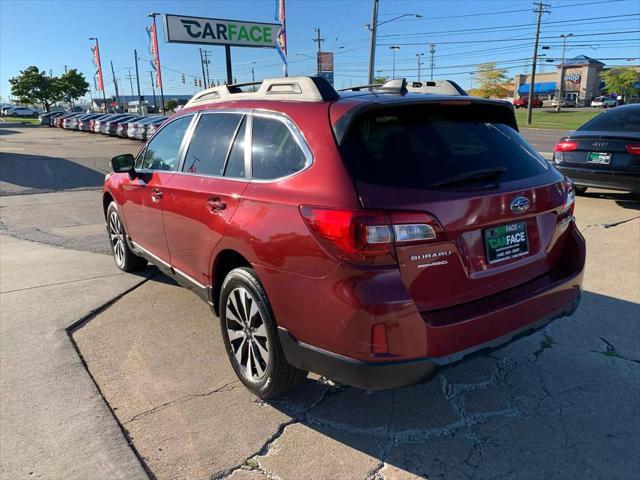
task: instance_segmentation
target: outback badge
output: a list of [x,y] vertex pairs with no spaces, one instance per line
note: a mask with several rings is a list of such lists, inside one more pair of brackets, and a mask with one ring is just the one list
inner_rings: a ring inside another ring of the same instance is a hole
[[525,197],[517,197],[511,202],[510,206],[511,210],[515,213],[522,213],[526,212],[529,208],[530,204],[529,200]]

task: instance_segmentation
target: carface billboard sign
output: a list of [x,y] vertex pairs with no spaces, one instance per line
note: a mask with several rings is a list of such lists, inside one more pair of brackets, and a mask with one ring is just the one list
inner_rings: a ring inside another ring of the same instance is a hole
[[172,43],[188,43],[250,47],[275,48],[275,38],[280,28],[279,24],[266,23],[196,17],[166,14],[164,18],[165,41]]

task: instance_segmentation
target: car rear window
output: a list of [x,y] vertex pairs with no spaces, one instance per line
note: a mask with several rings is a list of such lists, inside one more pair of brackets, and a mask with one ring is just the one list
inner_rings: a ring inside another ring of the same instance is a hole
[[640,134],[640,107],[632,107],[630,108],[615,108],[600,114],[578,129],[580,131],[613,131],[632,132]]
[[500,115],[485,109],[463,106],[420,105],[378,110],[364,114],[354,122],[343,143],[342,154],[346,165],[354,179],[378,185],[422,189],[454,177],[481,170],[506,169],[500,181],[516,180],[538,175],[549,169],[548,163],[512,128],[500,121]]

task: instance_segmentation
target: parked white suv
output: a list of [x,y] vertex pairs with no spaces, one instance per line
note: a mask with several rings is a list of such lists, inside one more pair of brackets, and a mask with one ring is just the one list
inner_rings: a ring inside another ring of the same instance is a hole
[[617,100],[613,99],[609,97],[600,96],[593,99],[591,103],[591,107],[599,107],[606,108],[613,107],[617,106]]
[[17,108],[10,109],[6,115],[10,116],[19,117],[30,117],[34,118],[40,115],[38,111],[30,108],[24,107],[17,107]]

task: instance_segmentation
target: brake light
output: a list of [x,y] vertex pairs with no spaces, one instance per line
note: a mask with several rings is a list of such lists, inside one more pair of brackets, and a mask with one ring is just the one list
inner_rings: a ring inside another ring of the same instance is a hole
[[562,152],[573,151],[577,149],[578,147],[578,142],[567,140],[561,140],[556,143],[554,150],[556,152]]
[[627,144],[626,147],[627,152],[632,155],[640,155],[640,144]]
[[567,181],[565,185],[566,185],[566,193],[565,200],[560,213],[558,217],[558,224],[564,226],[573,218],[575,207],[575,189],[572,181]]
[[421,243],[436,240],[443,231],[435,219],[424,213],[375,211],[369,210],[335,209],[307,206],[301,206],[299,211],[312,232],[329,253],[340,260],[350,263],[381,265],[396,265],[395,244]]

